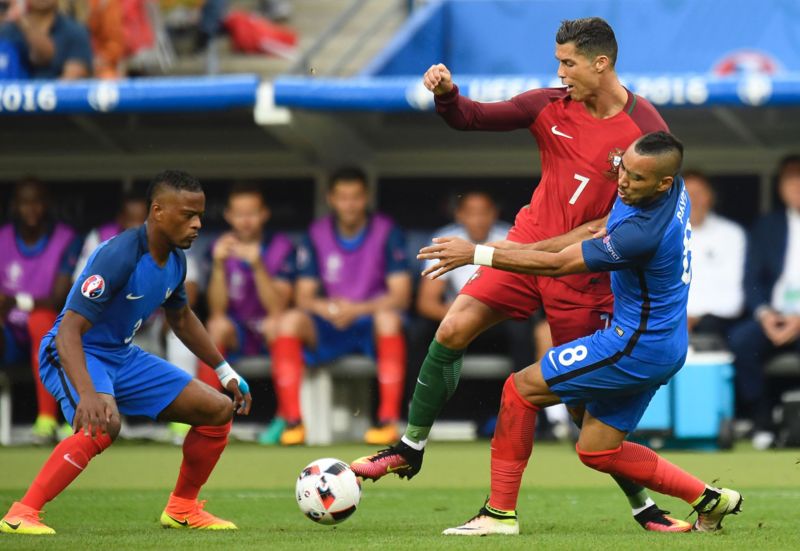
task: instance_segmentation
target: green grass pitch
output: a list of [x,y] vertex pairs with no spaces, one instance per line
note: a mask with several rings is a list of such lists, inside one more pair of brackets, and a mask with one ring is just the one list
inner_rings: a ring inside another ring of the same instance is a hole
[[[228,448],[201,497],[208,499],[208,510],[237,522],[240,530],[234,533],[202,533],[162,530],[157,520],[177,474],[181,449],[162,445],[122,443],[98,457],[72,487],[46,507],[46,521],[58,531],[57,536],[33,538],[0,534],[0,549],[72,550],[115,549],[349,549],[414,550],[463,549],[667,550],[682,549],[800,549],[800,451],[755,452],[746,448],[727,453],[670,453],[666,456],[705,479],[741,490],[745,496],[744,513],[726,520],[724,532],[716,534],[653,534],[644,532],[631,519],[626,501],[608,477],[582,466],[569,445],[537,445],[525,477],[519,505],[522,534],[518,537],[458,538],[440,536],[441,530],[468,519],[480,506],[488,490],[489,442],[431,444],[422,473],[411,482],[393,478],[365,484],[361,504],[355,516],[335,528],[316,525],[300,514],[292,494],[298,470],[313,459],[329,456],[350,460],[371,451],[363,446],[282,449],[235,443]],[[0,507],[4,511],[23,491],[50,451],[42,448],[0,448]],[[690,508],[678,500],[659,496],[657,502],[678,517],[687,517]]]

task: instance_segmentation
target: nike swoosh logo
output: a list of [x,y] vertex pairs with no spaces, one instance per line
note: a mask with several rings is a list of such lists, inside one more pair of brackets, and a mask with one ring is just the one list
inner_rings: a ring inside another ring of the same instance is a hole
[[188,520],[184,519],[183,521],[180,521],[173,517],[169,515],[167,515],[169,518],[178,524],[179,524],[188,528],[189,524]]
[[69,453],[65,453],[67,454],[64,454],[63,459],[80,470],[84,470],[84,468],[82,467],[72,459]]
[[417,383],[420,383],[418,384],[428,387],[430,386],[428,385],[427,384],[423,382],[418,378],[417,381]]
[[562,132],[558,130],[557,129],[557,125],[553,125],[551,128],[551,132],[555,135],[556,135],[569,139],[573,139],[573,137]]
[[407,470],[409,468],[408,464],[403,466],[396,467],[388,466],[386,467],[386,471],[387,473],[391,473],[399,471]]
[[558,366],[553,356],[554,355],[554,351],[551,350],[548,355],[548,357],[554,367],[555,371],[559,371]]
[[13,524],[7,521],[3,521],[5,524],[13,530],[17,530],[21,524],[21,521],[16,523],[17,524]]
[[144,295],[142,295],[136,296],[131,293],[130,293],[125,297],[129,300],[139,300],[137,299],[143,298]]

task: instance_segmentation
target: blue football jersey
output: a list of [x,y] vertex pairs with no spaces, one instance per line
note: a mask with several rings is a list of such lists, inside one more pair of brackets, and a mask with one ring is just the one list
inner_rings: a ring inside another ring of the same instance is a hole
[[145,224],[138,228],[128,230],[100,244],[90,257],[85,267],[71,288],[64,307],[49,335],[55,335],[65,312],[71,310],[83,316],[92,322],[92,326],[82,337],[84,348],[110,352],[125,352],[129,348],[134,336],[143,323],[160,306],[167,308],[181,308],[187,303],[184,285],[186,273],[186,259],[182,249],[172,249],[165,266],[159,266],[149,253]]
[[678,361],[685,355],[688,344],[687,309],[688,292],[691,279],[691,254],[689,248],[691,225],[689,221],[690,203],[682,178],[676,178],[671,188],[654,202],[642,207],[625,205],[618,197],[613,207],[607,223],[607,235],[603,238],[588,240],[582,243],[584,261],[591,271],[612,271],[611,280],[614,303],[613,331],[622,339],[624,348],[618,351],[635,358],[656,363],[668,363]]

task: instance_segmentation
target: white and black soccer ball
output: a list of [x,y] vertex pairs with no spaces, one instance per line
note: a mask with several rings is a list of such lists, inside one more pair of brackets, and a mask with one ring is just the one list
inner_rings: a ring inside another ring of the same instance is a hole
[[355,512],[361,498],[361,486],[360,482],[347,463],[334,458],[322,458],[314,461],[304,468],[297,479],[296,488],[296,499],[301,510],[309,519],[320,524],[331,525],[342,522],[348,518]]

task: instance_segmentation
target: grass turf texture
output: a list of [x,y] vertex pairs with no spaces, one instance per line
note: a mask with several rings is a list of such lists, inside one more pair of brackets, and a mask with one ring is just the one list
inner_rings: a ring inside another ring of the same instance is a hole
[[[519,506],[522,532],[519,537],[459,538],[440,536],[441,529],[463,522],[476,512],[488,491],[489,442],[464,444],[431,444],[421,474],[410,482],[391,477],[378,483],[365,482],[361,505],[355,515],[336,528],[316,525],[301,515],[293,496],[294,482],[301,468],[314,459],[333,456],[348,461],[372,450],[362,446],[339,446],[327,448],[267,448],[235,443],[228,448],[201,497],[209,500],[208,510],[236,522],[241,530],[234,533],[202,533],[160,529],[158,518],[174,482],[180,460],[180,449],[161,445],[121,443],[94,460],[77,482],[46,508],[46,522],[58,531],[55,537],[0,536],[0,549],[346,549],[570,549],[706,549],[712,546],[728,549],[798,549],[800,542],[800,451],[760,452],[744,449],[729,453],[670,453],[666,456],[705,479],[741,490],[745,497],[744,513],[726,520],[724,532],[717,534],[647,534],[632,520],[626,500],[608,477],[582,466],[568,445],[538,444],[524,479]],[[50,450],[39,448],[0,448],[0,507],[4,512],[12,501],[19,498]],[[680,519],[689,515],[689,507],[676,499],[657,496],[657,503]]]

